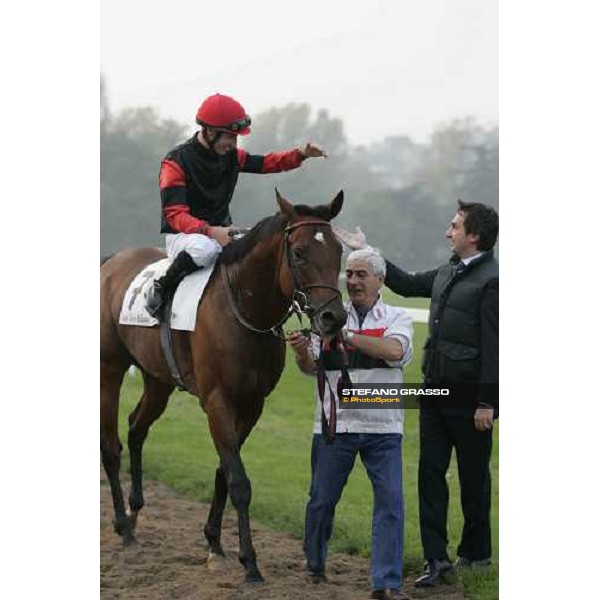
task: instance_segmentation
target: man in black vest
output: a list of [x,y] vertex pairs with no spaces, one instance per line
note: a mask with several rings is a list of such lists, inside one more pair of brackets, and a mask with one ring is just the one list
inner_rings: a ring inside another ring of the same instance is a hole
[[[434,586],[442,574],[453,569],[447,551],[448,488],[446,478],[453,448],[456,449],[464,524],[461,541],[457,550],[456,567],[477,567],[489,565],[491,557],[491,531],[490,527],[491,483],[489,464],[491,458],[493,421],[498,415],[498,380],[499,268],[492,251],[498,236],[498,215],[494,209],[478,203],[459,202],[457,212],[446,232],[453,258],[448,263],[430,271],[411,274],[386,261],[387,271],[385,283],[391,290],[404,296],[431,297],[429,335],[425,345],[423,361],[424,384],[431,386],[459,386],[463,393],[459,404],[445,405],[443,398],[421,402],[420,423],[419,497],[421,537],[426,561],[425,573],[414,583],[418,587]],[[352,249],[366,246],[366,238],[359,229],[353,234],[336,228],[337,236]]]

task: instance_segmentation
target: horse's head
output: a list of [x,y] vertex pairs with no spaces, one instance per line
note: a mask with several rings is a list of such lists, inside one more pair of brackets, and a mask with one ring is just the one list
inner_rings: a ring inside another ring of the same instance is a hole
[[284,250],[285,260],[280,272],[280,285],[309,317],[313,331],[322,336],[330,336],[336,334],[346,322],[347,316],[338,287],[338,282],[341,265],[342,247],[331,230],[330,221],[340,212],[343,202],[343,191],[339,192],[329,205],[310,207],[302,205],[295,206],[283,197],[276,191],[277,200],[282,214],[286,217],[287,223],[284,235]]

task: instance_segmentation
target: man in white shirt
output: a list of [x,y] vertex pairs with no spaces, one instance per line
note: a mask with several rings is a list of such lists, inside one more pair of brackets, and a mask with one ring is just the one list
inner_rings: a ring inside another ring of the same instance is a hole
[[[304,548],[308,569],[314,581],[324,580],[327,544],[332,534],[335,509],[358,453],[373,485],[374,501],[373,510],[371,568],[373,599],[401,598],[403,555],[403,503],[401,446],[403,430],[403,410],[399,408],[342,408],[334,397],[337,406],[336,437],[330,445],[322,432],[322,417],[330,414],[331,390],[337,390],[343,356],[339,349],[324,344],[322,357],[316,338],[310,341],[299,332],[288,337],[299,367],[305,374],[317,373],[317,358],[321,359],[327,381],[322,406],[317,389],[311,460],[312,476],[309,501],[307,505]],[[412,360],[412,319],[404,309],[384,304],[379,294],[386,274],[385,261],[378,251],[371,248],[350,253],[346,267],[346,283],[350,300],[347,304],[348,321],[343,333],[348,347],[348,371],[353,384],[393,384],[397,388],[402,382],[402,367]]]

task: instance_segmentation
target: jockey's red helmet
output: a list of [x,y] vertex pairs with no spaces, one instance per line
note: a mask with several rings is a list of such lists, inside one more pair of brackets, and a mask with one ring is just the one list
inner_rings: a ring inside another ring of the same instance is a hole
[[231,97],[217,93],[206,98],[201,105],[196,114],[196,122],[203,127],[209,127],[235,135],[246,135],[250,133],[250,128],[251,120],[240,103]]

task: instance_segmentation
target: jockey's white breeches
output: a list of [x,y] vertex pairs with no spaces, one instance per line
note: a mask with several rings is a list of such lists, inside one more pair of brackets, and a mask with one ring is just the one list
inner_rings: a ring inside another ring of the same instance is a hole
[[167,255],[172,261],[181,251],[187,251],[197,266],[201,267],[205,267],[215,262],[222,249],[221,245],[217,241],[202,234],[166,234],[165,239]]

